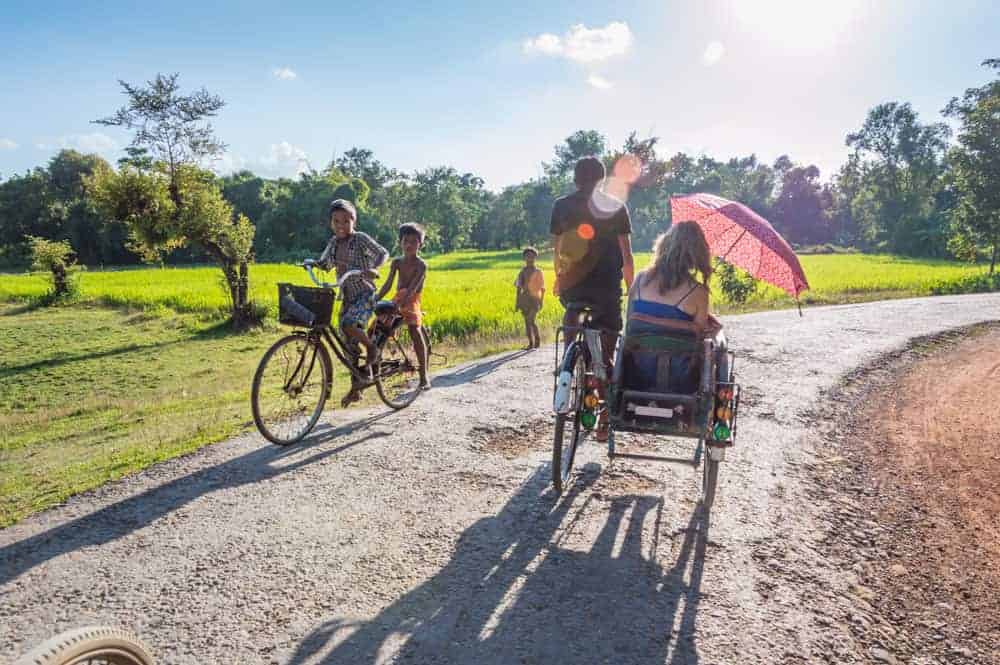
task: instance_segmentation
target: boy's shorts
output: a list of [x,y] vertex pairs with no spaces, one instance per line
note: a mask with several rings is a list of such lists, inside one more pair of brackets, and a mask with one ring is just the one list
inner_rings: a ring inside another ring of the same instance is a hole
[[524,317],[531,318],[538,315],[541,308],[541,301],[527,294],[521,294],[517,299],[517,309],[521,311]]
[[357,326],[363,330],[365,329],[374,312],[370,293],[362,293],[352,301],[342,301],[339,319],[341,328],[351,325]]
[[408,289],[399,289],[393,300],[399,307],[399,312],[406,324],[418,326],[422,325],[422,312],[419,292],[412,302],[407,305],[403,304],[408,298]]

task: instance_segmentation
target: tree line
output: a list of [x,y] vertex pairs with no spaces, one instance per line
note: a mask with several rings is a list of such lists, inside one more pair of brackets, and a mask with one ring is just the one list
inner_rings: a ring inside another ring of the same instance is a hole
[[391,248],[400,223],[414,220],[426,226],[428,252],[447,252],[463,248],[502,249],[547,242],[552,201],[572,190],[572,168],[579,156],[597,155],[606,162],[612,180],[621,178],[632,216],[635,247],[645,250],[670,223],[669,196],[698,190],[741,201],[770,220],[789,241],[798,245],[835,245],[925,257],[989,258],[992,270],[1000,249],[1000,58],[982,63],[994,79],[951,100],[942,113],[958,127],[954,137],[948,123],[922,120],[909,103],[888,102],[872,108],[856,130],[844,138],[851,151],[846,163],[825,181],[816,166],[785,156],[766,164],[753,155],[722,160],[703,155],[663,154],[659,139],[632,133],[621,146],[611,146],[600,132],[581,129],[558,144],[539,177],[493,193],[479,176],[444,165],[406,174],[379,161],[370,149],[355,147],[333,158],[322,170],[309,170],[294,178],[267,179],[246,170],[219,177],[206,168],[226,149],[207,122],[225,103],[204,90],[183,96],[176,75],[160,76],[143,87],[121,83],[128,103],[111,116],[95,121],[131,130],[134,138],[126,156],[113,166],[98,156],[64,149],[43,166],[0,182],[0,267],[17,268],[30,264],[30,238],[67,241],[82,264],[128,265],[146,261],[185,262],[213,260],[222,267],[237,299],[248,261],[292,260],[317,253],[330,234],[324,211],[332,198],[348,198],[358,207],[360,227]]

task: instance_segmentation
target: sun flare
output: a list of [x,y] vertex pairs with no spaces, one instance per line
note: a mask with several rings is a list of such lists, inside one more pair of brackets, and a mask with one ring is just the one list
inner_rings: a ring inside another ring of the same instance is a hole
[[731,0],[725,4],[725,9],[733,19],[736,27],[762,42],[774,44],[794,51],[813,52],[830,48],[850,32],[855,25],[864,21],[871,12],[872,4],[871,0],[839,0],[835,2],[811,2],[800,0]]

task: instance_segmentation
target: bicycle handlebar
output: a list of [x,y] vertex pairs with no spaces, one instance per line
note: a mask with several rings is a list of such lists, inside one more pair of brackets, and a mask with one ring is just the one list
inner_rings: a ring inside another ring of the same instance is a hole
[[[359,269],[355,269],[348,271],[344,274],[334,283],[322,282],[315,275],[313,270],[317,264],[315,260],[309,259],[305,259],[301,265],[307,272],[310,278],[318,287],[336,290],[341,289],[346,280],[357,275],[363,275],[365,272]],[[377,290],[375,285],[372,281],[362,278],[362,281],[373,290]]]

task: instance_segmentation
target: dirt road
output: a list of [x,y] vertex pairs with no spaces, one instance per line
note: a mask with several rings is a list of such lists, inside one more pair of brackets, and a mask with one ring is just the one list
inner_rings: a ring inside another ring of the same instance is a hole
[[[721,469],[719,493],[709,526],[698,509],[699,473],[688,467],[617,461],[609,468],[602,447],[585,445],[574,490],[559,501],[548,488],[550,352],[506,354],[437,376],[434,389],[404,412],[332,413],[317,436],[302,446],[279,450],[253,434],[231,440],[83,496],[0,533],[0,659],[10,658],[58,630],[90,623],[124,624],[144,636],[165,663],[636,663],[861,662],[873,656],[869,647],[856,642],[848,620],[869,602],[855,572],[840,567],[822,553],[830,535],[816,517],[827,507],[810,499],[811,471],[827,461],[823,435],[831,427],[816,399],[849,371],[919,335],[1000,317],[1000,296],[972,295],[811,309],[801,319],[793,310],[725,318],[745,396],[738,445]],[[689,443],[662,447],[663,452],[688,453]],[[647,448],[654,442],[626,438],[626,445]]]

